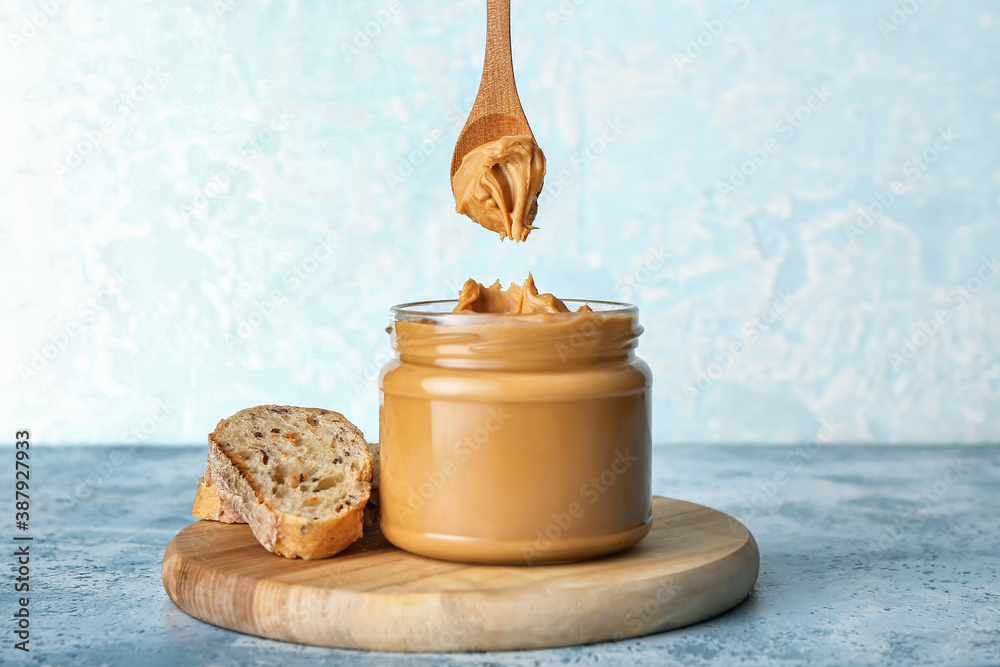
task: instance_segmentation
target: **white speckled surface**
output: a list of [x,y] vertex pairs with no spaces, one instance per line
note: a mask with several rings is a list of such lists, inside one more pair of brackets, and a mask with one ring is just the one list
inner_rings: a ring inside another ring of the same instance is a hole
[[801,5],[761,0],[648,0],[624,4],[581,1],[514,2],[514,56],[522,102],[550,165],[537,230],[526,245],[502,244],[454,212],[446,174],[453,143],[478,83],[484,33],[482,1],[410,2],[22,0],[0,7],[0,279],[3,302],[0,401],[46,442],[199,441],[218,419],[248,405],[270,402],[327,406],[346,412],[370,435],[377,430],[376,374],[388,348],[384,327],[392,303],[449,296],[465,278],[521,280],[530,268],[542,288],[566,296],[638,302],[646,329],[639,349],[654,369],[657,441],[794,442],[813,436],[825,418],[842,424],[832,441],[978,443],[1000,434],[1000,282],[990,261],[1000,252],[1000,12],[994,2],[828,0]]
[[[754,534],[761,552],[760,576],[750,598],[727,615],[687,628],[633,640],[554,650],[456,655],[395,655],[315,648],[271,641],[219,629],[184,615],[168,598],[160,582],[160,561],[170,539],[192,520],[189,514],[196,478],[204,468],[205,447],[34,447],[33,477],[44,481],[34,501],[33,652],[27,662],[6,646],[0,647],[2,664],[85,665],[388,665],[724,665],[995,665],[1000,663],[1000,571],[996,557],[996,517],[1000,511],[1000,448],[993,446],[890,447],[886,446],[787,447],[751,446],[661,446],[654,448],[653,492],[712,506],[742,520]],[[5,460],[12,449],[0,447]]]

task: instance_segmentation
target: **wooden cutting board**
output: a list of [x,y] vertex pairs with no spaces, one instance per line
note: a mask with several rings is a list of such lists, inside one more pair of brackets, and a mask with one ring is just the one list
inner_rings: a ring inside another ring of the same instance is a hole
[[759,554],[755,539],[743,525],[719,511],[684,501],[654,496],[652,532],[638,545],[612,556],[574,564],[526,566],[480,566],[440,561],[410,554],[389,544],[375,526],[368,529],[362,539],[337,556],[317,561],[289,560],[268,552],[257,543],[248,526],[199,521],[182,530],[170,543],[162,563],[163,584],[171,599],[187,614],[219,626],[263,637],[323,646],[386,651],[462,651],[519,649],[583,644],[655,633],[702,621],[732,608],[748,595],[758,576]]

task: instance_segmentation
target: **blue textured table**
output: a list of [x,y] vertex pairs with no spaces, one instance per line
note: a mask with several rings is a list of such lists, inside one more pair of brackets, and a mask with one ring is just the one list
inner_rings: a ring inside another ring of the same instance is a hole
[[[804,446],[796,447],[659,446],[655,452],[654,492],[705,504],[733,514],[752,529],[761,550],[761,573],[751,597],[729,614],[688,628],[634,640],[553,650],[452,655],[378,654],[285,644],[223,630],[186,616],[167,598],[160,581],[160,560],[170,539],[187,524],[197,478],[204,470],[206,447],[144,447],[32,448],[32,487],[31,654],[13,650],[11,623],[4,623],[0,656],[2,664],[109,665],[259,664],[404,665],[528,665],[551,664],[663,665],[800,664],[915,664],[1000,665],[1000,583],[997,553],[1000,542],[1000,447]],[[3,617],[14,606],[9,586],[3,586]],[[4,517],[11,517],[13,493],[3,492]],[[9,573],[12,559],[8,553],[2,565]],[[4,540],[11,544],[10,527],[4,525]]]

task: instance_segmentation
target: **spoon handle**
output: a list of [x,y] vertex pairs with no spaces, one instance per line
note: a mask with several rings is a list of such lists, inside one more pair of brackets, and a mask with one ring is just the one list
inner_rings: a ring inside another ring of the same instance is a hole
[[486,46],[483,73],[477,98],[477,103],[482,103],[495,110],[518,116],[523,115],[517,95],[512,62],[510,35],[510,0],[487,0],[487,27]]

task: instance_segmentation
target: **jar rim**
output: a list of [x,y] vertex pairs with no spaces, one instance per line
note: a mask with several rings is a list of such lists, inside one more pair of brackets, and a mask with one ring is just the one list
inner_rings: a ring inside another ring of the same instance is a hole
[[[637,316],[639,307],[629,303],[597,300],[573,299],[561,299],[571,311],[563,313],[500,313],[452,312],[454,307],[458,303],[458,299],[446,299],[405,303],[392,306],[390,312],[394,321],[431,320],[438,324],[449,323],[467,325],[475,323],[482,324],[494,322],[510,323],[536,321],[541,318],[551,322],[551,318],[583,315],[587,316],[610,317]],[[576,307],[587,305],[593,308],[592,312],[576,312]]]

